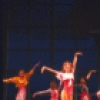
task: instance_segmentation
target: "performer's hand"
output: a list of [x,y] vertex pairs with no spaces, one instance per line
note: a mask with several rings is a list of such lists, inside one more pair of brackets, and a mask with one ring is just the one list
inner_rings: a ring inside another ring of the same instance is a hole
[[32,96],[34,99],[36,97],[36,93],[35,92]]
[[34,65],[31,71],[33,72],[36,68],[37,67],[39,66],[40,62],[40,61]]
[[46,70],[46,66],[43,66],[41,69],[41,73],[45,72],[43,71]]
[[3,78],[3,83],[6,82],[5,78],[4,80]]
[[96,73],[98,71],[96,70],[91,70],[92,73]]
[[40,61],[34,65],[34,67],[38,67],[40,65]]
[[83,53],[81,52],[76,52],[75,55],[79,56],[83,56]]

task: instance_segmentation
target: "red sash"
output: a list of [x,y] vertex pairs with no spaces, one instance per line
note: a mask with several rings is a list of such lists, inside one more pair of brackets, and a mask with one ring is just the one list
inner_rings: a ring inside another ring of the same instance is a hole
[[81,95],[80,100],[91,100],[91,98],[90,94],[86,92],[82,92]]

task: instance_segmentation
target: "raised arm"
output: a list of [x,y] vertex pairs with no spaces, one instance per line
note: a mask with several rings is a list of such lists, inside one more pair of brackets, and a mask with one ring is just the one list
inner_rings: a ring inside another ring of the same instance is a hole
[[27,73],[25,75],[27,79],[31,79],[30,78],[33,74],[37,66],[38,67],[40,63],[39,61],[38,63],[34,65],[32,69]]
[[52,73],[56,74],[60,72],[56,70],[53,70],[53,69],[49,67],[43,66],[41,70],[41,74],[42,73],[46,70],[47,70]]
[[74,70],[76,69],[77,59],[78,56],[82,56],[83,55],[82,52],[77,52],[74,54],[74,58],[72,63],[73,67],[73,71]]
[[37,66],[38,67],[40,65],[40,61],[37,63],[36,63],[30,71],[31,74],[33,74]]
[[95,71],[97,70],[92,70],[87,74],[86,79],[89,80],[92,74],[97,72]]
[[49,90],[45,90],[36,92],[33,94],[33,98],[39,95],[46,94],[46,93],[50,93],[51,89],[47,89]]

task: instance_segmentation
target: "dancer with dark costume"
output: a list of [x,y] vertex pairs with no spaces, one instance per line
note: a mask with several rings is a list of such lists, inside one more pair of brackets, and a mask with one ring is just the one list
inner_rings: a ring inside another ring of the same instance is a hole
[[73,92],[74,78],[74,72],[76,68],[77,61],[77,57],[83,54],[80,52],[78,52],[74,54],[74,59],[72,63],[68,61],[65,61],[62,66],[62,72],[56,71],[58,70],[53,70],[52,68],[44,66],[42,67],[41,72],[42,73],[46,70],[47,70],[55,74],[57,78],[61,81],[61,84],[63,84],[63,89],[61,91],[61,96],[60,94],[61,100],[73,100]]
[[80,80],[80,84],[77,85],[81,88],[81,93],[80,100],[91,100],[91,96],[90,96],[88,87],[87,86],[87,82],[90,78],[93,73],[96,73],[96,70],[91,70],[87,75],[86,77],[81,77]]
[[35,70],[38,65],[39,67],[40,62],[36,63],[38,64],[35,64],[33,68],[27,73],[24,72],[24,70],[20,70],[19,73],[19,75],[17,76],[5,79],[3,79],[3,82],[6,83],[14,83],[16,87],[17,89],[18,87],[18,92],[16,98],[16,100],[26,100],[26,88],[28,84],[30,78],[34,73]]
[[58,89],[57,85],[53,80],[50,84],[50,88],[46,90],[36,92],[33,94],[33,98],[40,95],[50,93],[50,100],[58,100]]

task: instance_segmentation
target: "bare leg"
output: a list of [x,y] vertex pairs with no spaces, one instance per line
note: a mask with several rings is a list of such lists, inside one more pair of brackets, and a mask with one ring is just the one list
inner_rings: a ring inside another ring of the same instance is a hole
[[69,100],[73,100],[73,94],[69,96]]
[[69,100],[68,97],[67,92],[64,90],[62,90],[61,93],[61,100]]
[[25,100],[26,98],[26,91],[25,90],[21,90],[17,93],[16,100]]
[[20,96],[19,91],[16,96],[16,100],[20,100]]

